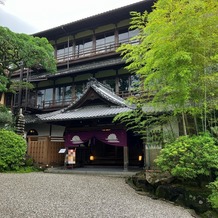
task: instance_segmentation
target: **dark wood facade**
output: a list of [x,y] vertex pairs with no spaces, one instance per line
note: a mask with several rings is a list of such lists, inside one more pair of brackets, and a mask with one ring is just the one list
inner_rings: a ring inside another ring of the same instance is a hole
[[[124,99],[129,96],[134,94],[134,84],[138,80],[137,76],[129,72],[125,68],[125,63],[115,50],[123,43],[140,43],[130,39],[139,32],[136,30],[130,30],[130,11],[144,12],[145,10],[151,11],[154,0],[146,0],[100,14],[34,34],[34,36],[47,38],[53,46],[55,51],[54,54],[57,61],[57,67],[58,71],[54,74],[49,74],[43,70],[35,71],[28,69],[24,69],[23,76],[23,80],[30,82],[36,87],[32,90],[22,90],[22,97],[18,93],[14,95],[8,95],[6,98],[6,105],[15,108],[21,106],[26,114],[33,116],[37,114],[41,115],[59,110],[67,107],[82,97],[87,87],[87,83],[90,78],[95,78],[102,84],[109,86],[116,95]],[[138,156],[142,154],[143,146],[141,141],[131,133],[127,134],[128,146],[122,148],[109,146],[101,142],[96,143],[95,152],[104,159],[96,161],[95,164],[122,165],[127,169],[127,165],[139,165]],[[39,133],[39,136],[51,136],[53,126],[62,126],[67,129],[76,130],[87,130],[107,128],[112,129],[117,127],[112,121],[114,115],[107,117],[93,118],[87,119],[53,120],[43,121],[42,124],[36,120],[27,122],[26,129],[28,133],[32,127]],[[79,147],[82,160],[88,160],[86,156],[86,152],[91,152],[86,143],[85,148]],[[19,72],[14,78],[19,78]],[[90,103],[95,106],[95,100]],[[22,100],[18,106],[20,97]]]
[[[33,71],[29,69],[25,69],[23,79],[32,83],[36,89],[29,91],[23,90],[22,95],[22,107],[29,112],[40,111],[40,113],[48,111],[53,111],[65,107],[80,97],[84,90],[87,82],[89,78],[93,77],[97,79],[101,82],[111,86],[116,94],[124,98],[130,95],[135,94],[133,90],[134,83],[138,80],[136,76],[124,69],[125,63],[115,50],[123,43],[139,43],[130,39],[137,34],[137,30],[129,30],[130,12],[134,11],[142,12],[146,10],[150,12],[154,1],[148,1],[143,1],[107,12],[90,17],[34,34],[34,36],[47,38],[53,46],[55,50],[55,55],[57,62],[57,73],[51,75],[42,70],[38,71]],[[17,107],[19,102],[19,93],[14,96],[7,96],[6,101],[7,106]],[[19,78],[19,72],[16,77]]]

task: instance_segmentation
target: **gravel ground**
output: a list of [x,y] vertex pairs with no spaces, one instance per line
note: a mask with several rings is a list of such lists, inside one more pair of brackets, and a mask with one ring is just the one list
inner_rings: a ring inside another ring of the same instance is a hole
[[151,199],[148,197],[137,194],[133,189],[126,184],[124,178],[110,177],[107,176],[64,174],[34,173],[22,174],[8,174],[0,173],[0,218],[57,218],[145,218],[188,218],[192,217],[187,210],[181,207],[175,206],[167,202]]

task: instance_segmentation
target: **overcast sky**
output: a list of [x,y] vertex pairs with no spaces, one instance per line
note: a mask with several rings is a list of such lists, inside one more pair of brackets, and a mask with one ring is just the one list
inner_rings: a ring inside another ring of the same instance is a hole
[[48,29],[77,20],[107,11],[113,9],[117,8],[140,1],[141,0],[5,0],[5,4],[0,6],[0,25],[9,27],[12,31],[29,33],[29,34],[42,31]]

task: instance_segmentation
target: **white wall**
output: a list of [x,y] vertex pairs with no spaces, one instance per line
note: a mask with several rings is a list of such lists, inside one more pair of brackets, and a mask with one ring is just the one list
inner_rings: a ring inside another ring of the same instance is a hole
[[[55,137],[59,136],[62,137],[65,129],[65,127],[56,125],[52,125],[50,126],[49,124],[43,123],[39,123],[41,124],[26,124],[25,131],[27,132],[31,129],[35,129],[38,133],[39,136],[57,136]],[[51,130],[51,135],[50,133]]]

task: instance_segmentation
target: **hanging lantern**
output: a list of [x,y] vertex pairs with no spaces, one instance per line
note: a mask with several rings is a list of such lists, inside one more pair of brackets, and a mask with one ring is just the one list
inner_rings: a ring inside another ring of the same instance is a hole
[[142,155],[139,155],[138,157],[138,161],[142,161]]
[[93,161],[94,160],[94,156],[92,155],[90,155],[90,161]]

